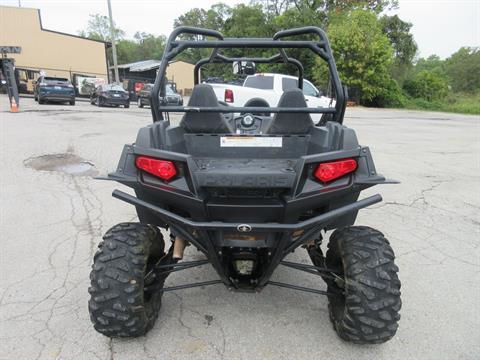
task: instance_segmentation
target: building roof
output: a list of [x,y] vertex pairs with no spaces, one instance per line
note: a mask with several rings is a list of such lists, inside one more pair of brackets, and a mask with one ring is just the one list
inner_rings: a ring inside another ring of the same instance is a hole
[[[140,72],[147,71],[152,69],[156,69],[160,67],[161,61],[159,60],[155,60],[149,59],[151,60],[146,60],[130,63],[120,65],[116,66],[120,69],[129,69],[130,72]],[[176,62],[186,62],[181,60],[178,60],[170,62],[170,64]]]
[[159,68],[161,61],[157,60],[143,60],[145,61],[140,61],[126,64],[118,65],[119,70],[120,69],[129,69],[131,73],[132,72],[140,72],[149,70],[157,68]]

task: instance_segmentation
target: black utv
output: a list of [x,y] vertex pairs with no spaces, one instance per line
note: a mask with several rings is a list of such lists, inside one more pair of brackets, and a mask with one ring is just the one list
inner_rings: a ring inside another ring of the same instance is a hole
[[[226,38],[217,31],[179,26],[169,37],[151,96],[153,124],[140,129],[134,144],[125,146],[116,170],[107,177],[132,188],[136,196],[115,189],[113,196],[135,206],[139,223],[120,223],[106,232],[94,258],[91,280],[89,308],[95,330],[109,337],[135,337],[143,335],[152,328],[159,313],[163,292],[222,283],[232,290],[257,292],[270,285],[328,296],[330,319],[340,338],[359,344],[384,342],[395,336],[401,306],[399,281],[392,248],[382,232],[366,226],[353,226],[359,210],[382,200],[379,194],[358,200],[361,191],[378,184],[393,183],[377,173],[369,148],[359,145],[354,131],[342,125],[346,103],[346,88],[342,87],[326,34],[315,26],[280,31],[271,38]],[[283,64],[298,72],[298,87],[284,92],[276,107],[266,107],[260,99],[253,99],[243,107],[232,107],[218,101],[211,86],[201,83],[200,72],[203,65],[224,64],[251,61],[257,64]],[[187,106],[165,106],[161,101],[166,95],[166,67],[175,57],[192,48],[210,48],[211,54],[197,63],[193,74],[195,85]],[[302,92],[303,66],[298,60],[288,55],[288,49],[305,49],[324,60],[329,70],[332,106],[324,108],[308,108]],[[270,280],[273,272],[279,265],[319,276],[326,284],[326,289],[316,289]],[[163,286],[169,273],[211,263],[219,278],[194,283]],[[309,265],[286,260],[287,255],[301,248],[305,249],[313,264]],[[182,261],[184,250],[188,244],[204,254],[204,260]],[[170,122],[170,112],[185,113],[178,126]],[[311,113],[323,113],[320,123],[312,123]],[[323,238],[328,239],[328,249],[324,255],[321,246]],[[160,228],[168,231],[170,239],[164,240]],[[255,49],[264,57],[250,56]]]

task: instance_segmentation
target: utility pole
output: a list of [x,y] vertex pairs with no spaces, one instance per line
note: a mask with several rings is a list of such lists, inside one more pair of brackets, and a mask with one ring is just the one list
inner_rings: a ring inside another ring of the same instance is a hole
[[113,55],[114,69],[115,79],[115,83],[119,83],[119,79],[117,59],[116,44],[115,34],[114,27],[113,19],[112,15],[111,2],[110,0],[107,0],[108,6],[110,25],[110,29],[112,45]]

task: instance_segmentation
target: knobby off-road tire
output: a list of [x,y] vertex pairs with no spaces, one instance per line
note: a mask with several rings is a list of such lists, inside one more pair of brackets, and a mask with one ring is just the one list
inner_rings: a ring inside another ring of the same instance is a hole
[[381,232],[368,227],[358,226],[336,230],[331,236],[326,257],[326,267],[339,271],[343,280],[327,281],[329,291],[338,293],[344,292],[343,296],[329,296],[329,308],[330,318],[337,333],[342,339],[359,344],[376,344],[388,341],[395,335],[400,317],[399,312],[401,307],[400,290],[401,284],[397,276],[398,268],[394,263],[394,253],[387,240]]
[[91,281],[89,306],[90,316],[96,330],[109,337],[137,337],[145,334],[153,327],[161,306],[161,291],[153,294],[144,293],[144,276],[164,254],[164,242],[160,231],[154,227],[137,223],[122,223],[113,227],[104,235],[103,240],[99,245],[99,249],[95,255],[90,277]]

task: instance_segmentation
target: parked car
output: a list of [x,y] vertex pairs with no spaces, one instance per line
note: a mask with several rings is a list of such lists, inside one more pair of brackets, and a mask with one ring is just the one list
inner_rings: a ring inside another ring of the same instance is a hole
[[69,102],[70,105],[75,105],[75,91],[73,86],[71,82],[66,78],[44,76],[40,76],[34,83],[34,98],[39,104],[43,104],[49,101],[56,102]]
[[150,95],[151,91],[153,88],[153,84],[144,84],[144,86],[138,91],[137,92],[137,104],[139,108],[143,108],[145,105],[150,106]]
[[[175,105],[179,106],[183,105],[183,100],[182,96],[175,91],[170,84],[167,84],[166,89],[166,96],[164,100],[164,104],[169,105]],[[139,108],[143,108],[145,105],[150,106],[150,95],[153,88],[153,84],[145,84],[145,86],[139,91],[138,96],[137,104]]]
[[100,107],[105,106],[113,106],[117,107],[122,104],[125,108],[129,108],[130,104],[129,94],[121,85],[115,84],[105,84],[97,87],[94,92],[93,91],[90,98],[90,102],[92,105],[96,105]]
[[[246,106],[247,102],[262,99],[265,106],[277,106],[282,95],[285,91],[298,88],[297,77],[288,75],[269,73],[258,73],[258,74],[247,76],[242,85],[211,83],[211,85],[214,90],[218,100],[224,102],[228,103],[235,107],[241,107]],[[302,91],[308,106],[309,107],[325,107],[334,106],[335,102],[331,99],[325,96],[309,81],[304,78]],[[312,120],[317,123],[320,120],[321,114],[311,114]],[[260,105],[255,103],[254,105]]]

